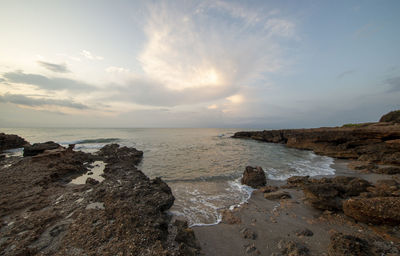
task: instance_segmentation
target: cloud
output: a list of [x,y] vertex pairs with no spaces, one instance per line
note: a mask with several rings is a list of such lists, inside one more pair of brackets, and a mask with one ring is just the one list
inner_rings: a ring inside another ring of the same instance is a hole
[[352,70],[347,70],[342,72],[335,77],[338,79],[342,79],[342,78],[352,74],[356,72],[355,70],[351,69]]
[[358,39],[359,39],[371,36],[372,35],[377,32],[378,32],[379,28],[374,24],[367,24],[365,25],[354,32],[353,36]]
[[108,67],[104,70],[108,73],[119,74],[129,74],[131,71],[129,69],[123,68],[122,67],[111,66],[109,67]]
[[43,67],[51,71],[61,73],[66,73],[70,72],[67,67],[65,63],[61,64],[58,64],[41,61],[36,62]]
[[82,50],[80,53],[81,55],[87,59],[92,60],[102,60],[105,59],[101,56],[98,56],[94,55],[90,52],[86,50]]
[[107,95],[103,100],[106,101],[119,101],[132,102],[143,105],[150,106],[160,106],[171,107],[181,105],[189,105],[207,102],[224,98],[234,94],[238,91],[238,86],[222,86],[216,87],[212,86],[194,87],[190,87],[179,90],[171,89],[154,80],[140,78],[129,81],[127,85],[121,86],[115,86],[109,87]]
[[396,92],[400,92],[400,76],[395,77],[389,78],[385,80],[385,84],[390,86],[389,90],[388,91],[389,93]]
[[93,90],[95,87],[86,83],[70,79],[64,78],[49,78],[45,76],[37,74],[27,74],[20,71],[11,72],[5,73],[4,72],[3,77],[7,79],[8,82],[13,83],[17,83],[33,85],[46,90],[66,90],[78,92],[85,92]]
[[0,102],[18,104],[16,105],[21,105],[33,107],[50,105],[51,106],[57,106],[78,109],[80,110],[89,109],[89,107],[83,104],[77,103],[73,101],[67,100],[45,99],[47,98],[36,98],[28,97],[24,95],[20,94],[11,94],[7,93],[3,95],[0,95]]
[[[147,41],[138,59],[146,76],[158,81],[169,89],[180,90],[188,88],[236,86],[241,84],[250,83],[254,80],[264,78],[270,72],[277,72],[287,60],[279,55],[282,51],[278,40],[270,35],[280,35],[288,38],[294,34],[294,24],[287,20],[279,18],[266,18],[260,14],[252,14],[240,11],[240,5],[223,2],[216,4],[212,2],[205,2],[209,5],[199,4],[197,8],[166,5],[166,4],[154,4],[149,6],[149,16],[144,29]],[[234,23],[229,19],[219,19],[215,14],[215,10],[226,10],[235,17],[242,17]],[[252,20],[249,26],[249,18],[258,16]],[[192,9],[197,9],[194,13]]]

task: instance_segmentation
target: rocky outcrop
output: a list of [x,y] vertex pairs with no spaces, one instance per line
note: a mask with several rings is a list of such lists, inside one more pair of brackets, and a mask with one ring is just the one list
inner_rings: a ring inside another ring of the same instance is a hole
[[29,156],[33,156],[44,153],[47,150],[52,150],[62,148],[61,145],[58,144],[52,141],[47,141],[49,142],[41,143],[35,143],[32,145],[28,145],[24,146],[24,151],[23,155],[24,157]]
[[392,111],[384,115],[380,118],[379,122],[391,122],[400,123],[400,110],[395,110],[397,111]]
[[266,177],[264,172],[262,168],[258,166],[256,167],[247,166],[243,174],[243,176],[241,180],[241,183],[249,186],[253,188],[259,188],[266,185]]
[[318,154],[339,158],[350,159],[359,159],[357,160],[386,164],[393,164],[400,165],[400,125],[391,123],[374,123],[358,126],[326,128],[304,129],[270,130],[247,132],[238,132],[233,135],[233,138],[245,138],[274,143],[281,143],[293,148],[312,150]]
[[17,148],[20,148],[24,146],[29,144],[26,140],[21,137],[17,135],[10,134],[0,133],[0,153],[5,150]]
[[370,247],[367,241],[361,238],[351,235],[345,235],[341,233],[336,233],[331,236],[330,240],[331,240],[328,250],[330,256],[366,256],[373,255],[371,251]]
[[[199,251],[193,233],[185,223],[172,223],[170,215],[165,212],[173,205],[174,198],[168,185],[159,178],[150,179],[134,166],[140,161],[143,153],[135,149],[115,145],[106,147],[97,156],[62,148],[51,150],[33,157],[26,157],[1,170],[0,175],[0,254],[9,255],[197,255]],[[104,161],[106,165],[103,175],[105,179],[99,183],[75,185],[68,182],[88,171],[88,168],[93,161]]]
[[296,255],[297,256],[305,256],[310,255],[310,252],[308,248],[304,245],[300,243],[290,240],[288,241],[282,240],[278,242],[278,247],[281,251],[281,255],[288,256]]
[[343,210],[345,214],[353,218],[358,221],[366,223],[380,224],[399,225],[400,223],[400,197],[375,197],[373,198],[352,198],[345,201],[343,205]]
[[291,187],[297,186],[302,188],[307,201],[315,208],[322,210],[326,210],[335,211],[342,210],[343,201],[350,197],[357,196],[366,191],[372,186],[368,181],[359,178],[353,177],[338,176],[333,178],[311,179],[306,176],[304,177],[297,177],[287,180]]

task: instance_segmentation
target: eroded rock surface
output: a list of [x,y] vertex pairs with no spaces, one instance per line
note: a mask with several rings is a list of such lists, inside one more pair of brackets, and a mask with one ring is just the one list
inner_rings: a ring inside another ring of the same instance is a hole
[[26,140],[21,137],[17,135],[10,134],[0,133],[0,153],[5,150],[17,148],[20,148],[24,146],[29,144]]
[[32,145],[28,145],[24,146],[24,151],[23,155],[26,156],[34,156],[43,153],[47,150],[52,150],[60,148],[62,146],[52,141],[47,141],[49,142],[41,143],[35,143]]
[[350,159],[357,159],[361,161],[366,161],[385,164],[393,164],[400,165],[400,124],[396,123],[373,123],[371,124],[359,125],[348,127],[317,128],[311,129],[263,130],[265,131],[243,132],[238,132],[233,135],[233,138],[245,138],[274,143],[286,144],[288,147],[311,150],[318,154],[339,158]]
[[[2,169],[0,173],[0,254],[9,255],[195,255],[200,252],[193,234],[185,225],[172,224],[170,215],[165,212],[173,205],[174,198],[168,185],[159,178],[151,180],[134,166],[139,163],[143,153],[135,149],[111,145],[102,149],[98,156],[62,148],[47,150],[35,156],[21,158],[11,166]],[[103,161],[107,164],[103,175],[105,180],[97,184],[71,185],[70,181],[88,171],[88,168],[93,161]]]
[[347,235],[340,233],[336,233],[331,236],[331,242],[329,246],[329,255],[332,256],[368,256],[372,254],[370,247],[367,241],[361,238],[351,235]]
[[375,197],[373,198],[352,198],[344,202],[343,206],[343,210],[345,214],[359,221],[366,223],[398,225],[400,224],[400,197]]
[[258,166],[256,167],[247,166],[243,174],[243,176],[241,180],[241,183],[249,186],[253,188],[259,188],[266,185],[266,177],[264,172],[262,168]]

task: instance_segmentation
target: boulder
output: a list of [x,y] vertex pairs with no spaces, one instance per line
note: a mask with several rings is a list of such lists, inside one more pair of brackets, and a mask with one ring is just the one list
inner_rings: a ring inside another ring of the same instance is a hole
[[331,236],[329,245],[328,252],[330,256],[367,256],[371,255],[371,251],[369,245],[367,241],[358,237],[350,235],[345,235],[341,233],[336,233]]
[[249,186],[253,188],[259,188],[266,185],[266,177],[264,172],[262,168],[258,166],[256,167],[247,166],[243,174],[243,176],[241,180],[241,183]]
[[343,200],[348,198],[352,196],[357,196],[366,191],[371,185],[368,181],[359,178],[353,177],[342,176],[338,176],[333,178],[311,179],[308,185],[304,185],[304,193],[306,198],[311,204],[315,208],[322,210],[328,210],[333,211],[342,210]]
[[351,217],[358,221],[366,223],[398,225],[400,224],[400,197],[376,197],[372,198],[353,198],[346,200],[343,204],[343,210],[346,215]]
[[120,161],[127,161],[131,162],[136,165],[142,160],[143,155],[143,151],[140,151],[134,148],[122,147],[120,147],[120,145],[113,143],[115,144],[109,144],[104,146],[104,147],[99,150],[98,155],[105,158],[107,162],[112,163],[116,163]]
[[24,157],[29,156],[34,156],[42,153],[46,150],[51,150],[61,148],[61,145],[58,144],[52,141],[47,141],[49,142],[41,143],[36,143],[32,145],[28,145],[24,146],[24,151],[23,155]]
[[29,144],[26,140],[21,137],[17,135],[10,134],[0,133],[0,152],[4,151],[5,150],[11,149],[24,147],[24,146]]
[[397,111],[392,111],[384,115],[380,118],[379,122],[391,122],[400,123],[400,110],[395,110]]

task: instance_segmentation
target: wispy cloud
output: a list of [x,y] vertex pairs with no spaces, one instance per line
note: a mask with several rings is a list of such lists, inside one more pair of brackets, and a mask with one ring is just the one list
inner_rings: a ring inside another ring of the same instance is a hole
[[63,90],[79,92],[85,92],[93,90],[94,88],[93,86],[86,83],[75,80],[64,78],[50,78],[42,75],[36,74],[27,74],[20,71],[15,71],[13,72],[8,72],[3,74],[3,78],[6,78],[8,82],[13,83],[27,84],[36,86],[42,89],[49,90]]
[[[269,72],[275,72],[280,69],[285,61],[280,55],[281,50],[279,42],[270,36],[277,34],[288,37],[294,34],[294,24],[288,20],[275,18],[256,18],[257,14],[250,14],[245,11],[241,12],[238,4],[232,4],[228,2],[219,2],[215,4],[209,1],[206,9],[202,3],[198,9],[202,7],[201,11],[191,12],[183,8],[158,4],[150,5],[149,18],[144,29],[148,39],[143,51],[138,58],[146,75],[158,81],[170,89],[181,90],[186,88],[203,87],[237,86],[265,76]],[[240,21],[233,23],[228,20],[221,21],[216,19],[212,14],[212,8],[227,10],[235,17],[242,17]],[[249,18],[254,26],[249,28]]]
[[358,39],[370,36],[377,32],[380,29],[374,24],[366,24],[354,32],[354,37]]
[[59,64],[53,63],[42,61],[38,61],[37,63],[43,67],[51,71],[59,73],[66,73],[70,72],[70,71],[65,63]]
[[69,100],[59,100],[43,98],[34,98],[19,94],[9,94],[7,93],[3,95],[0,95],[0,102],[17,104],[18,105],[28,106],[32,107],[43,106],[57,106],[77,109],[81,110],[85,109],[89,109],[89,107],[83,104],[77,103],[73,101]]
[[101,56],[98,56],[93,54],[89,51],[85,50],[82,50],[80,53],[81,55],[87,59],[92,60],[102,60],[105,59]]
[[355,73],[356,71],[352,69],[348,70],[347,70],[340,73],[336,76],[337,79],[341,79],[345,77]]

